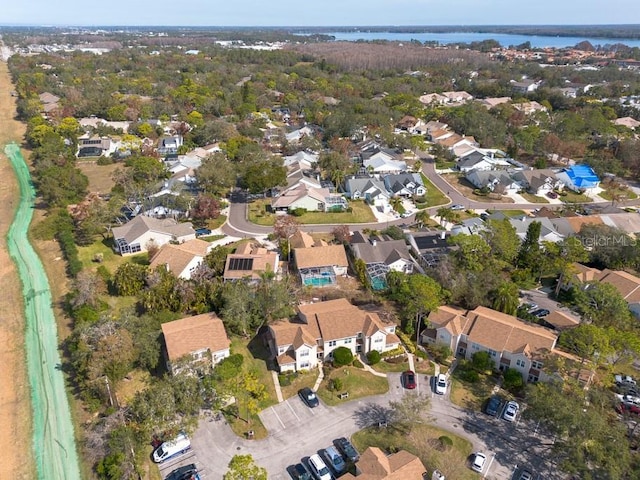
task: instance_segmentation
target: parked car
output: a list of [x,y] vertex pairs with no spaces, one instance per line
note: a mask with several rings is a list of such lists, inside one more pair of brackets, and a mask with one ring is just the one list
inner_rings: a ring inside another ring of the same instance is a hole
[[447,380],[445,375],[441,373],[437,376],[435,386],[435,393],[438,394],[442,395],[446,394],[447,388]]
[[556,199],[558,198],[558,194],[552,191],[550,191],[546,193],[547,197],[548,197],[552,199]]
[[202,480],[198,472],[195,464],[190,464],[178,468],[172,471],[166,478],[166,480]]
[[535,316],[539,318],[545,317],[546,316],[550,314],[550,311],[547,309],[538,309],[531,312],[530,313]]
[[533,480],[533,474],[527,470],[523,470],[521,474],[520,475],[519,480]]
[[497,395],[493,395],[495,396],[490,397],[486,405],[485,409],[485,413],[492,416],[497,416],[503,403],[503,401],[501,397]]
[[412,370],[408,370],[402,373],[402,383],[405,389],[415,389],[416,387],[416,379],[415,374]]
[[313,390],[308,387],[306,387],[299,390],[298,394],[302,400],[309,408],[313,408],[319,406],[319,401],[317,396]]
[[616,385],[621,386],[636,386],[636,382],[634,378],[630,376],[618,374],[614,376]]
[[521,305],[524,310],[525,308],[527,312],[531,312],[536,310],[540,307],[535,303],[524,303]]
[[472,465],[471,464],[471,469],[477,472],[482,473],[486,462],[486,458],[487,458],[485,454],[480,452],[476,452],[474,455],[474,459]]
[[632,413],[637,415],[640,414],[640,406],[636,404],[628,403],[620,403],[620,404],[616,406],[616,411],[620,414],[624,414],[625,412]]
[[516,418],[519,410],[519,406],[517,402],[513,401],[509,401],[507,404],[503,414],[503,419],[504,419],[511,422],[515,421]]
[[189,450],[191,446],[189,438],[183,434],[177,435],[177,437],[170,441],[163,442],[153,453],[153,461],[156,463],[161,463],[170,458],[181,454]]
[[313,478],[311,474],[303,464],[300,463],[295,465],[292,469],[291,474],[293,480],[312,480]]
[[318,454],[313,454],[308,461],[309,467],[314,476],[319,480],[333,480],[333,477],[329,469],[321,458]]
[[211,235],[212,232],[213,231],[207,228],[199,228],[195,230],[196,237],[202,236]]
[[450,209],[453,211],[458,211],[463,210],[466,208],[462,205],[458,204],[455,204],[450,207]]
[[359,459],[359,454],[355,448],[349,440],[344,437],[336,439],[335,443],[338,448],[342,453],[347,460],[353,463],[357,462]]
[[334,446],[329,446],[323,451],[323,455],[325,459],[327,464],[338,474],[342,473],[346,468],[346,464],[343,458],[338,451]]

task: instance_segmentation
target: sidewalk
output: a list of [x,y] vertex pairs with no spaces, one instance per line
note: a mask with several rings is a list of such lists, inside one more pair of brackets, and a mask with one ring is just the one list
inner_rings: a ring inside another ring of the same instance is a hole
[[278,402],[281,403],[284,401],[281,388],[278,377],[278,373],[277,372],[272,370],[273,371],[271,371],[277,398]]
[[363,355],[359,355],[359,359],[363,365],[364,370],[376,376],[386,378],[388,374],[380,372],[379,372],[375,370],[369,365],[366,363],[366,359]]
[[324,373],[323,366],[322,362],[318,362],[318,366],[319,372],[318,377],[314,385],[313,390],[315,392],[317,392],[320,386],[322,381],[324,378]]

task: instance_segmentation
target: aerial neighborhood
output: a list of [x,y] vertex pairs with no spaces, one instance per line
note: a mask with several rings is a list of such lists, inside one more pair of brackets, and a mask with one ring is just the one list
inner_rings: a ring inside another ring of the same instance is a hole
[[633,479],[640,470],[640,396],[635,379],[640,368],[640,96],[638,48],[534,48],[528,45],[505,47],[488,40],[454,48],[416,43],[328,42],[320,36],[297,42],[294,35],[275,31],[264,42],[251,34],[221,35],[176,31],[137,34],[115,31],[71,33],[44,30],[41,36],[15,31],[2,36],[13,53],[8,60],[39,210],[33,232],[47,270],[57,273],[54,303],[64,329],[60,368],[67,375],[81,463],[89,479],[349,479],[374,480],[475,479]]

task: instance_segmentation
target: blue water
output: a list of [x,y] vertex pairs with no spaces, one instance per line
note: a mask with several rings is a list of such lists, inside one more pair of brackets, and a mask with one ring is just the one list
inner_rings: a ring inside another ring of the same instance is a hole
[[640,39],[615,39],[600,37],[562,37],[510,34],[457,32],[445,33],[410,33],[388,32],[325,32],[326,35],[332,35],[338,40],[346,41],[369,40],[379,40],[402,41],[407,42],[413,40],[417,40],[421,42],[437,42],[443,45],[454,43],[464,43],[479,42],[489,39],[493,39],[499,42],[501,46],[519,45],[529,41],[534,48],[552,47],[556,48],[571,47],[585,40],[595,46],[619,43],[632,47],[640,47]]

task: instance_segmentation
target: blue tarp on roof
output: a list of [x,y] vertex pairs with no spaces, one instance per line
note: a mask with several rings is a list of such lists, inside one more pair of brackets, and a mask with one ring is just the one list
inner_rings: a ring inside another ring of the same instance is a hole
[[576,165],[566,169],[566,173],[572,181],[575,187],[580,188],[593,188],[598,186],[600,182],[599,178],[591,167],[587,165]]

